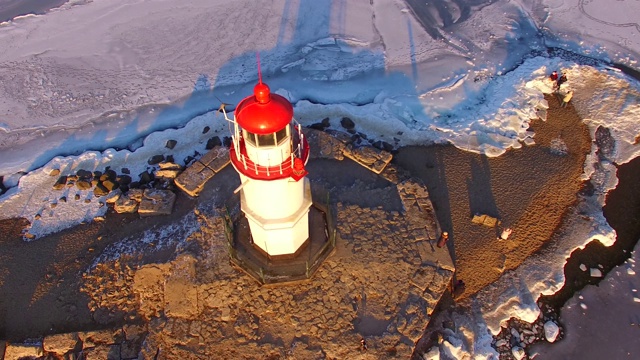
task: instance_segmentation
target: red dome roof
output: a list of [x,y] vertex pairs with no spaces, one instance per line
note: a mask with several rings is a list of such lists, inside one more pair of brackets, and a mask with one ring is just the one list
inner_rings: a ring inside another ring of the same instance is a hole
[[244,129],[252,133],[259,134],[265,134],[274,133],[286,127],[291,121],[293,117],[293,107],[287,99],[277,94],[271,94],[268,86],[263,83],[258,83],[254,88],[254,95],[244,98],[238,105],[235,111],[236,122]]

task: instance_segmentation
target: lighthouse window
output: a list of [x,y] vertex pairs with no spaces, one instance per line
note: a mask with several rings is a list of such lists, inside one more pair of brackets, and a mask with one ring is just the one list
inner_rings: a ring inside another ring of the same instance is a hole
[[255,134],[245,130],[243,130],[243,136],[246,141],[251,144],[255,146],[265,147],[270,146],[275,146],[279,144],[283,141],[287,139],[288,133],[288,126],[275,133],[265,134]]
[[252,133],[245,130],[243,130],[243,136],[245,140],[246,141],[251,144],[255,146],[256,144],[256,135]]
[[276,143],[276,144],[280,144],[281,142],[287,138],[287,134],[289,127],[289,125],[281,130],[275,133]]
[[275,145],[274,139],[274,135],[275,134],[272,133],[268,134],[258,134],[257,137],[258,142],[258,146],[271,146]]

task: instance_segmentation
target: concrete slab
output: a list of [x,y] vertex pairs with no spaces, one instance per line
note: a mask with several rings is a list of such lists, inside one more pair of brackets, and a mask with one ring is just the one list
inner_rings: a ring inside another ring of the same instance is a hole
[[169,190],[145,189],[143,196],[138,209],[138,213],[142,216],[165,215],[171,214],[176,197],[176,194]]

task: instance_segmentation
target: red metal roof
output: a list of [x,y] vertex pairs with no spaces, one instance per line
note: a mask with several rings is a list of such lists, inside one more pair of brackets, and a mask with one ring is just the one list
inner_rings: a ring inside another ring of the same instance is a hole
[[274,133],[286,127],[291,121],[293,117],[293,107],[287,99],[279,95],[270,93],[269,87],[265,84],[260,82],[254,88],[254,95],[244,98],[238,105],[235,111],[236,120],[240,127],[252,133],[259,134],[265,134]]

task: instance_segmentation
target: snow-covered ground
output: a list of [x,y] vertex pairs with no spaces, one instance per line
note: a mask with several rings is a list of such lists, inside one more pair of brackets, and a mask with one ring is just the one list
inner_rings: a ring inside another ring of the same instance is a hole
[[[56,167],[64,172],[128,167],[134,175],[146,170],[151,155],[167,153],[166,139],[179,140],[171,153],[178,162],[203,149],[211,135],[228,136],[228,126],[215,110],[225,101],[228,110],[250,92],[257,79],[256,53],[260,54],[263,77],[272,90],[288,98],[294,105],[296,120],[307,126],[328,117],[335,128],[344,115],[354,120],[358,131],[396,146],[449,142],[462,149],[498,157],[509,149],[536,142],[532,134],[526,131],[530,119],[545,111],[543,93],[552,90],[548,75],[555,69],[566,70],[575,106],[594,134],[599,125],[608,128],[616,140],[616,148],[602,161],[593,152],[585,164],[584,177],[597,185],[596,196],[583,204],[591,217],[576,223],[575,231],[561,240],[555,252],[533,257],[472,299],[476,310],[468,319],[476,334],[498,331],[500,322],[515,316],[531,322],[538,314],[535,298],[562,287],[564,258],[574,249],[596,239],[611,245],[616,235],[603,218],[601,207],[606,191],[616,185],[614,163],[622,164],[639,155],[640,84],[607,64],[611,60],[637,69],[640,50],[639,2],[597,0],[439,1],[425,2],[392,0],[352,1],[259,1],[195,0],[184,3],[167,0],[73,0],[43,15],[28,15],[0,24],[0,174],[9,190],[0,199],[0,218],[22,216],[31,220],[52,201],[46,193],[56,179],[48,175]],[[106,209],[95,202],[63,202],[45,216],[30,231],[39,236],[94,218]],[[477,358],[496,356],[481,335],[474,348],[464,350]],[[568,51],[547,51],[548,46]],[[206,125],[212,131],[201,134]]]

